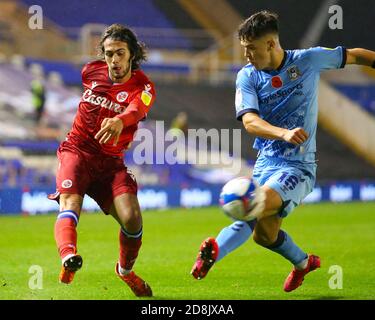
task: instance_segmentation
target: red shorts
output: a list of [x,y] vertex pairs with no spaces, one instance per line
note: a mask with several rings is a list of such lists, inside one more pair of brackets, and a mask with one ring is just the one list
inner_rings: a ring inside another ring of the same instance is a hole
[[57,152],[59,162],[58,166],[56,179],[57,191],[55,198],[57,200],[59,194],[78,194],[84,197],[85,193],[95,200],[104,212],[108,214],[115,197],[124,193],[137,194],[137,183],[134,176],[125,166],[122,158],[97,154],[93,154],[80,150],[70,143],[66,141],[62,143]]

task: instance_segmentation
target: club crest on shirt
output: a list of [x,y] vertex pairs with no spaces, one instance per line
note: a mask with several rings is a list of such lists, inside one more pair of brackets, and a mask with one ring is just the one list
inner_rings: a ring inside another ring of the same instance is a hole
[[117,101],[121,103],[122,102],[123,102],[127,99],[128,95],[128,93],[124,91],[120,92],[119,92],[116,97]]
[[291,81],[293,81],[300,77],[301,73],[297,66],[292,66],[287,69],[288,75]]
[[283,84],[282,80],[280,76],[273,76],[271,80],[271,84],[273,88],[277,88],[277,89],[282,87],[283,85]]

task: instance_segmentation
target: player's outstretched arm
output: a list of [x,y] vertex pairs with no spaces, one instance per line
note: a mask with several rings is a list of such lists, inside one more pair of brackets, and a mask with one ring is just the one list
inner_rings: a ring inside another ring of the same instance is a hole
[[347,49],[346,54],[347,52],[347,57],[346,64],[355,64],[359,65],[370,66],[375,69],[375,51],[373,51],[361,48],[354,48],[352,49]]
[[248,112],[244,114],[242,118],[243,124],[247,132],[253,135],[264,138],[268,139],[279,140],[283,140],[292,144],[299,145],[306,141],[308,137],[308,133],[304,129],[299,127],[291,130],[274,126],[262,119],[255,113]]

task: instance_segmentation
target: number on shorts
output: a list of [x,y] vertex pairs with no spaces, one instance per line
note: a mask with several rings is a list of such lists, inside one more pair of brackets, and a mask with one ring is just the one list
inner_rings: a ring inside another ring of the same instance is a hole
[[296,187],[299,181],[299,179],[297,176],[289,174],[288,172],[283,172],[279,179],[278,180],[280,183],[284,183],[285,187],[291,191],[292,190]]

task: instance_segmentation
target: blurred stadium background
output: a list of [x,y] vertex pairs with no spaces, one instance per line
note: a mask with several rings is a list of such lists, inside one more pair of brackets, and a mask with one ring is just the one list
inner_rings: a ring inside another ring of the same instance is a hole
[[[240,0],[161,0],[117,1],[83,0],[79,1],[17,0],[0,0],[0,214],[18,213],[31,214],[56,211],[57,205],[46,198],[47,193],[53,192],[56,166],[56,148],[70,127],[81,95],[80,70],[85,63],[96,58],[96,46],[104,26],[117,22],[131,26],[148,48],[148,61],[142,67],[156,84],[157,98],[148,120],[142,125],[154,131],[156,121],[163,120],[166,129],[175,126],[177,114],[185,113],[185,128],[224,129],[241,128],[241,124],[234,117],[234,84],[236,73],[245,62],[236,37],[236,28],[241,20],[257,10],[266,8],[277,11],[280,15],[281,41],[284,48],[289,49],[319,45],[333,47],[338,45],[374,49],[373,36],[362,21],[372,21],[374,12],[372,0],[360,0],[361,5],[349,0],[334,1],[320,0],[310,2],[287,0],[282,1]],[[344,70],[331,71],[322,75],[318,135],[318,173],[317,186],[305,202],[335,201],[375,201],[375,72],[368,68],[348,67]],[[168,165],[137,165],[131,160],[134,147],[126,154],[126,162],[135,174],[140,185],[140,201],[143,208],[187,207],[217,205],[220,186],[235,174],[224,167],[188,164]],[[256,156],[251,147],[252,139],[242,129],[241,156],[238,160],[242,166],[241,174],[250,172]],[[339,3],[344,13],[344,30],[328,28],[328,6]],[[30,30],[29,21],[34,12],[28,9],[33,5],[39,5],[43,10],[43,29]],[[32,87],[37,93],[44,86],[45,103],[39,119],[33,102]],[[85,201],[85,210],[97,210],[96,204],[89,200]],[[211,148],[208,152],[219,155],[221,151]]]
[[[281,42],[285,49],[304,48],[317,45],[332,47],[339,45],[375,49],[373,36],[369,26],[375,15],[373,0],[322,0],[308,1],[286,0],[120,0],[59,0],[0,0],[0,258],[0,299],[130,299],[134,298],[114,275],[113,266],[117,256],[117,226],[114,221],[92,214],[85,215],[79,227],[80,252],[85,258],[85,268],[77,277],[77,282],[70,288],[57,285],[57,274],[60,263],[53,238],[54,215],[43,215],[58,210],[57,204],[47,199],[47,194],[55,191],[56,149],[70,127],[82,92],[80,70],[85,63],[96,58],[96,44],[104,27],[115,22],[129,25],[148,46],[148,61],[142,67],[156,84],[157,98],[147,120],[141,126],[156,134],[158,121],[164,121],[165,129],[176,127],[184,129],[242,129],[242,124],[235,119],[234,102],[236,73],[245,62],[236,36],[236,28],[241,20],[259,9],[275,10],[280,14]],[[133,155],[137,142],[126,154],[126,162],[136,176],[140,187],[139,200],[144,211],[145,235],[141,256],[136,267],[152,285],[156,298],[175,299],[373,299],[374,276],[370,271],[374,261],[375,139],[375,74],[373,69],[350,66],[345,69],[322,74],[319,102],[320,106],[318,134],[318,174],[316,187],[306,201],[314,204],[301,206],[284,224],[298,243],[324,257],[323,270],[312,275],[302,289],[288,295],[282,292],[281,284],[290,268],[289,263],[255,245],[242,247],[217,266],[207,281],[195,282],[189,273],[202,238],[216,233],[230,221],[215,208],[201,208],[208,206],[217,206],[220,187],[235,174],[250,174],[257,155],[252,148],[253,138],[241,130],[241,144],[237,139],[224,155],[241,164],[241,173],[234,172],[224,165],[168,164],[135,164]],[[330,264],[344,267],[345,276],[344,291],[330,290],[327,283]],[[328,26],[328,7],[339,3],[344,13],[343,29],[331,30]],[[28,267],[39,264],[45,272],[44,290],[31,290]],[[28,22],[35,12],[28,12],[33,4],[43,8],[43,29],[30,30]],[[158,140],[149,142],[155,147],[153,157],[163,156],[168,144]],[[99,210],[93,200],[85,199],[84,210],[90,212]],[[214,158],[221,157],[223,151],[211,147],[207,152]],[[44,110],[35,109],[44,91],[45,99]],[[237,157],[233,151],[240,143],[241,155]],[[185,140],[186,148],[192,152],[189,140]]]

